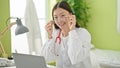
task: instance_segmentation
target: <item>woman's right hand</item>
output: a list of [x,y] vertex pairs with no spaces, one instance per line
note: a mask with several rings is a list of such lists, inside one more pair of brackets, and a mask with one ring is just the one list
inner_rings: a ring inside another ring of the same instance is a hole
[[45,26],[45,28],[48,34],[48,38],[51,39],[52,38],[53,28],[54,21],[52,20],[48,22]]

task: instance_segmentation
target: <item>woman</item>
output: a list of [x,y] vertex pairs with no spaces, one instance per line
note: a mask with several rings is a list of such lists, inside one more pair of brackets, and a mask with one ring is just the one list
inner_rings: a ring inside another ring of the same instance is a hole
[[[45,57],[46,61],[50,62],[51,61],[56,60],[56,67],[59,68],[91,68],[90,54],[90,50],[91,46],[90,47],[91,41],[91,37],[89,33],[86,29],[82,28],[80,28],[76,22],[76,18],[67,2],[63,1],[62,2],[58,2],[53,8],[52,12],[53,20],[51,20],[51,21],[47,23],[46,28],[46,30],[48,34],[48,40],[43,47],[42,50],[41,54]],[[55,30],[53,30],[53,26],[55,26]]]

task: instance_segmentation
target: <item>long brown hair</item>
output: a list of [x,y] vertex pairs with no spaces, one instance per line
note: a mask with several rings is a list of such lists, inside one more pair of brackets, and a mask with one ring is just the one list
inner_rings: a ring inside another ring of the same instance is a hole
[[[65,10],[74,15],[74,14],[71,8],[67,2],[65,1],[60,1],[62,2],[58,2],[57,5],[56,3],[52,10],[52,17],[54,21],[54,19],[53,14],[54,10],[58,9],[56,8],[61,8]],[[79,28],[81,26],[77,23],[76,22],[76,27]],[[55,24],[54,25],[56,29],[58,29],[60,28]]]

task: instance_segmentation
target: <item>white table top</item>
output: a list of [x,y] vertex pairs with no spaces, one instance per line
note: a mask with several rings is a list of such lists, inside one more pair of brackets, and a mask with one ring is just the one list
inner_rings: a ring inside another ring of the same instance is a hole
[[[47,65],[48,68],[57,68],[55,66]],[[1,68],[17,68],[14,66],[12,67],[0,67]]]
[[0,67],[3,68],[17,68],[15,66],[13,67]]

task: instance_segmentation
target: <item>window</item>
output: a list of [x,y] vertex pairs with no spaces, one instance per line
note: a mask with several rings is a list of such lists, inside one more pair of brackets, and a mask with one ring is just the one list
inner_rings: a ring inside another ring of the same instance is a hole
[[[14,25],[11,29],[11,38],[12,48],[12,52],[25,53],[29,53],[27,38],[26,34],[22,34],[17,36],[15,36],[15,31],[16,25]],[[36,10],[38,15],[40,28],[41,29],[41,33],[42,37],[41,35],[42,39],[43,43],[44,43],[46,39],[44,38],[46,38],[44,26],[46,21],[46,0],[33,0],[36,7]],[[10,16],[12,17],[16,17],[21,18],[23,24],[24,26],[24,18],[23,20],[26,4],[26,0],[10,0]],[[11,19],[11,22],[15,21],[15,19]]]

